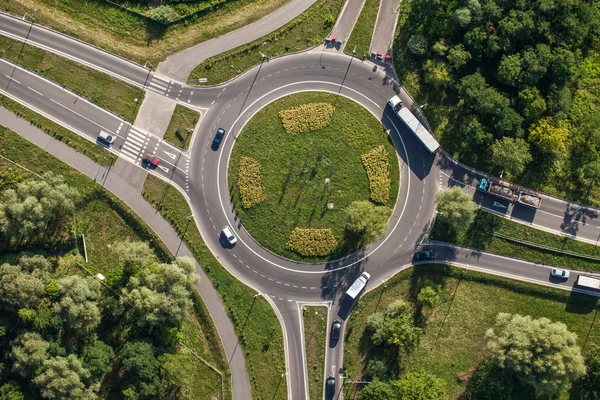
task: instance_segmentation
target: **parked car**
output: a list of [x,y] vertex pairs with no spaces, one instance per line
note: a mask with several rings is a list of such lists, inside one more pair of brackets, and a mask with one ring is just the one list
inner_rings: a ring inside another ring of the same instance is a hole
[[148,165],[150,165],[156,167],[160,163],[160,159],[156,156],[152,154],[146,153],[144,154],[143,161]]
[[341,327],[342,325],[340,320],[336,319],[332,324],[331,331],[331,338],[334,340],[338,340],[340,335]]
[[98,135],[98,139],[106,144],[110,147],[115,141],[117,137],[107,132],[101,130]]
[[331,396],[335,395],[335,379],[333,376],[329,376],[326,381],[326,394],[327,396]]
[[433,250],[426,250],[418,252],[414,255],[417,260],[430,259],[434,258],[434,254]]
[[569,271],[555,268],[552,268],[551,273],[551,275],[557,277],[566,279],[569,278],[570,274],[570,272]]
[[217,131],[213,140],[212,146],[214,150],[217,150],[219,147],[221,143],[225,133],[225,131],[223,128],[219,128]]
[[238,242],[237,241],[237,240],[229,226],[225,226],[222,230],[222,234],[226,237],[227,241],[232,245],[233,245]]

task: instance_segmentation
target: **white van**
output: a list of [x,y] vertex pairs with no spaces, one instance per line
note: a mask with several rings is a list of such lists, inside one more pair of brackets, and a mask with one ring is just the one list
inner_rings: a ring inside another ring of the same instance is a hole
[[225,226],[222,230],[222,234],[226,237],[227,241],[232,245],[233,245],[238,242],[237,241],[237,240],[229,226]]

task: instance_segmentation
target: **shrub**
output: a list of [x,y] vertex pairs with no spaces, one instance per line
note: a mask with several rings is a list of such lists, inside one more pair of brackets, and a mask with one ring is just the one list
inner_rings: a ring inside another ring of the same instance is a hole
[[304,229],[296,227],[292,232],[287,245],[289,249],[297,252],[303,256],[326,256],[332,253],[336,249],[338,242],[336,241],[330,228],[324,229]]
[[179,18],[179,14],[170,6],[160,6],[153,9],[147,13],[147,16],[152,19],[162,23],[169,23],[174,21]]
[[382,144],[376,148],[361,157],[369,178],[370,196],[372,201],[385,205],[389,202],[390,180],[390,176],[389,155]]
[[242,156],[240,160],[237,185],[240,193],[243,208],[247,209],[263,201],[266,197],[262,185],[262,179],[260,171],[260,165],[257,160],[248,157]]
[[299,133],[320,129],[326,126],[330,123],[334,108],[330,103],[310,103],[289,109],[280,111],[279,114],[286,132],[293,136]]

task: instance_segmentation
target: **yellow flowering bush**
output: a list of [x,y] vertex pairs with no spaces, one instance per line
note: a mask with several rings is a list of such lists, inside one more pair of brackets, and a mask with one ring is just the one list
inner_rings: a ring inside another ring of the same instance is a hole
[[330,123],[333,113],[334,107],[328,103],[310,103],[289,109],[280,111],[279,115],[282,121],[284,128],[290,135],[294,136],[299,133],[320,129],[326,126]]
[[361,156],[362,161],[367,173],[369,180],[370,196],[371,200],[377,203],[385,205],[389,203],[390,177],[390,172],[389,155],[382,144],[368,153]]
[[243,208],[247,209],[263,201],[267,197],[262,186],[262,177],[260,171],[260,165],[258,161],[250,157],[242,156],[239,164],[237,185],[239,190]]
[[291,234],[287,246],[289,249],[295,251],[303,256],[326,256],[332,253],[336,248],[338,244],[334,237],[331,229],[304,229],[296,227]]

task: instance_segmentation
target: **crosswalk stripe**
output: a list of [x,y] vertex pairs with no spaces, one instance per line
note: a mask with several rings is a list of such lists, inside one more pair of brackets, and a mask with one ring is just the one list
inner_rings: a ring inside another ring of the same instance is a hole
[[143,146],[144,142],[144,140],[133,136],[128,136],[126,141],[125,143],[129,142],[133,142],[133,144],[136,144],[140,146]]
[[141,138],[146,138],[147,134],[134,128],[133,130],[132,128],[130,132],[133,136]]
[[142,151],[142,148],[137,146],[129,145],[127,143],[123,145],[122,148],[127,149],[132,152],[138,153]]

